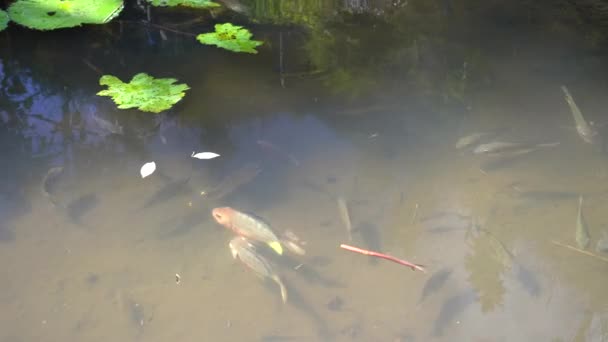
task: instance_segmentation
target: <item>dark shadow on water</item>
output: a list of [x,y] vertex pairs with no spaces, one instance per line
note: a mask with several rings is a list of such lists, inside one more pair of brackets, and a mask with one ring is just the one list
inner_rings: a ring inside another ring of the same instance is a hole
[[541,290],[541,286],[537,276],[536,276],[532,270],[523,265],[518,263],[515,270],[517,279],[523,288],[530,296],[535,297],[540,296]]
[[317,329],[317,337],[322,341],[331,341],[331,333],[324,318],[319,315],[319,314],[306,298],[304,298],[298,290],[294,287],[292,283],[283,279],[284,284],[287,288],[289,298],[287,302],[288,306],[292,307],[301,312],[308,317]]
[[211,209],[207,207],[201,207],[199,208],[192,208],[192,210],[188,210],[184,215],[174,220],[174,219],[163,222],[157,237],[162,240],[180,237],[191,233],[193,229],[208,221],[211,217]]
[[66,206],[66,212],[70,220],[74,223],[80,225],[82,224],[82,219],[84,216],[95,208],[96,208],[99,202],[97,195],[91,193],[80,196],[73,200],[69,202]]
[[297,276],[312,284],[317,284],[327,288],[345,288],[346,286],[342,283],[330,277],[325,276],[318,271],[306,262],[306,259],[302,260],[294,257],[285,253],[281,256],[277,255],[265,245],[259,245],[258,250],[263,256],[280,266],[280,268],[284,270],[288,269],[297,274]]
[[174,198],[179,196],[183,196],[191,193],[192,189],[189,183],[190,178],[186,178],[184,179],[179,179],[171,181],[167,183],[162,186],[146,201],[141,209],[148,209],[152,207],[168,201]]
[[442,305],[439,313],[433,325],[432,332],[432,336],[443,336],[444,331],[449,324],[452,323],[457,316],[462,313],[471,305],[477,301],[477,295],[475,291],[471,289],[468,289],[447,299]]
[[427,297],[435,293],[441,289],[445,284],[452,273],[452,270],[448,268],[443,268],[432,275],[426,282],[422,290],[421,296],[418,302],[418,304],[422,303]]
[[[359,234],[366,249],[374,251],[382,251],[382,241],[380,229],[375,225],[370,222],[364,221],[355,227],[354,231]],[[369,263],[375,265],[379,262],[377,258],[369,258]]]

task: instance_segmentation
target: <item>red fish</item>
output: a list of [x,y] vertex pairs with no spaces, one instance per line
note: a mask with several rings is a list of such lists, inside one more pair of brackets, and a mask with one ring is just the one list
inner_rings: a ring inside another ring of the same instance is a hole
[[251,215],[238,211],[230,207],[221,207],[212,209],[212,214],[214,218],[218,223],[231,230],[235,233],[249,239],[265,243],[277,253],[277,254],[282,255],[283,249],[279,239],[267,223],[260,219]]

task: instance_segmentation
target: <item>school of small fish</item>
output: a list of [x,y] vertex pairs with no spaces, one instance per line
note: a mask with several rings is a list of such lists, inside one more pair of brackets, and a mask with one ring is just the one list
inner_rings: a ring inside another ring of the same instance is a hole
[[[287,252],[296,256],[306,256],[305,243],[287,228],[279,234],[269,222],[253,214],[227,206],[219,206],[211,209],[211,215],[216,222],[233,234],[228,244],[233,259],[238,260],[258,277],[272,281],[278,286],[282,302],[287,303],[288,290],[273,260]],[[468,216],[456,213],[448,214],[439,217],[423,218],[418,221],[424,223],[449,218],[452,226],[435,225],[428,227],[427,231],[443,229],[465,229],[477,239],[484,238],[493,253],[492,257],[507,270],[515,269],[516,274],[531,296],[537,296],[540,292],[540,286],[535,274],[519,261],[507,247],[491,232],[480,227]],[[491,140],[499,135],[499,130],[472,133],[457,140],[454,147],[460,150],[469,149],[470,153],[481,158],[497,158],[502,162],[540,150],[559,146],[560,142],[514,142],[502,140]],[[578,197],[578,206],[574,239],[580,251],[588,249],[592,239],[583,212],[583,196],[574,192],[556,191],[525,191],[518,185],[511,188],[517,198],[571,200]],[[201,191],[201,196],[218,202],[254,179],[262,171],[258,163],[251,163],[224,178],[208,191]],[[354,232],[364,237],[370,248],[380,249],[380,237],[365,237],[376,232],[376,227],[368,222],[360,223],[354,230],[347,199],[343,196],[332,197],[336,200],[338,216],[345,229],[347,240],[352,241]],[[476,294],[471,290],[466,290],[445,301],[438,315],[432,334],[436,336],[442,335],[445,327],[458,314],[477,300]],[[587,123],[567,88],[562,86],[566,101],[572,113],[578,134],[585,143],[597,143],[598,133],[591,124]],[[147,208],[190,191],[189,178],[170,182],[160,188],[143,206]],[[425,283],[417,305],[421,305],[433,293],[441,290],[453,274],[453,269],[446,267],[434,273]],[[41,192],[56,206],[60,206],[54,188],[64,172],[63,166],[50,168],[42,179]],[[84,195],[62,207],[67,208],[69,216],[76,222],[97,202],[96,196]],[[258,146],[294,166],[299,166],[300,162],[291,154],[284,151],[272,143],[264,140],[256,140]],[[97,116],[92,116],[94,122],[103,129],[113,134],[123,134],[123,128],[117,123],[113,124]],[[156,163],[152,161],[143,164],[140,170],[141,178],[146,178],[156,172]],[[597,241],[596,249],[597,253],[608,253],[608,230]],[[215,159],[221,155],[213,152],[192,152],[191,157],[200,160]],[[132,306],[132,314],[140,325],[145,324],[139,303]],[[176,273],[176,284],[181,282],[180,276]],[[459,224],[456,228],[452,227],[454,222]]]

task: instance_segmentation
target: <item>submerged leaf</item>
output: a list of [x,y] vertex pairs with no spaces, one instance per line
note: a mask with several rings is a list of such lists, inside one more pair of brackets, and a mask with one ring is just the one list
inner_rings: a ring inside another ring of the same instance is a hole
[[102,24],[108,22],[119,14],[122,10],[124,6],[122,0],[17,0],[8,8],[8,12],[12,20],[19,24],[33,29],[46,30],[79,26],[82,24]]
[[170,7],[177,6],[181,6],[197,8],[211,8],[221,6],[217,3],[213,2],[209,0],[147,0],[151,5],[156,6],[160,6],[164,7],[166,6]]
[[200,34],[197,36],[197,40],[202,44],[213,45],[235,52],[243,52],[257,54],[256,47],[264,43],[260,41],[251,40],[252,34],[246,29],[239,26],[232,25],[231,23],[226,23],[224,24],[216,24],[215,27],[216,32]]
[[102,76],[100,80],[100,85],[107,85],[109,89],[98,92],[97,95],[104,96],[110,96],[120,109],[137,108],[142,111],[157,113],[170,108],[176,103],[182,99],[185,94],[185,90],[191,89],[185,84],[172,84],[178,80],[171,78],[156,79],[144,73],[139,73],[133,77],[130,83],[125,83],[116,77],[109,75]]
[[0,11],[0,31],[5,30],[8,25],[9,20],[10,20],[8,15],[5,11],[1,10]]
[[143,165],[140,170],[141,177],[144,178],[152,174],[156,170],[156,166],[155,162],[148,162]]
[[481,311],[484,313],[490,312],[503,303],[504,297],[506,290],[501,277],[509,263],[502,258],[501,253],[497,251],[496,247],[487,234],[483,233],[473,238],[469,241],[471,249],[470,253],[465,256],[465,268],[469,273],[469,281],[472,287],[476,290],[481,307]]

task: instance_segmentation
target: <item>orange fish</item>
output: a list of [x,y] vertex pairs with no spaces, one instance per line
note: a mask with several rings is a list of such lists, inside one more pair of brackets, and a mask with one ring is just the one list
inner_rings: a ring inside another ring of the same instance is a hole
[[259,218],[253,216],[236,210],[230,207],[221,207],[212,209],[212,214],[215,220],[220,224],[238,234],[249,239],[265,243],[277,253],[277,254],[282,255],[283,249],[279,239],[267,223]]

